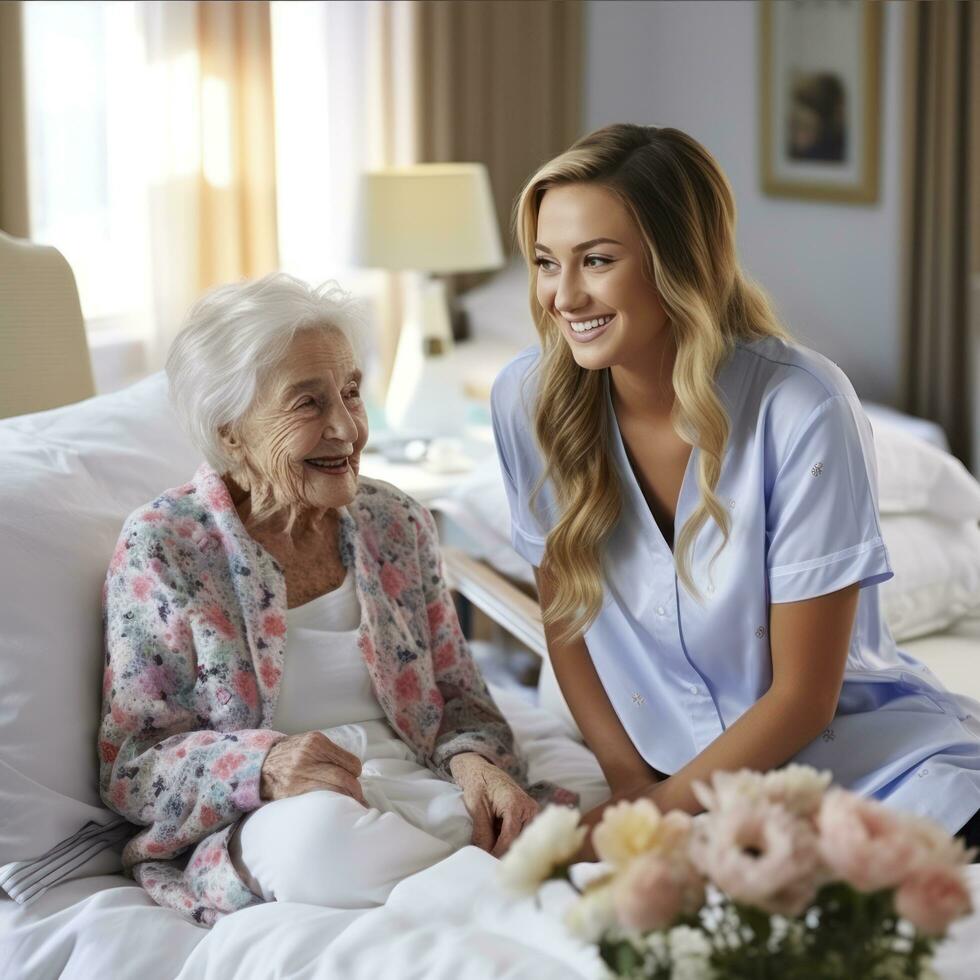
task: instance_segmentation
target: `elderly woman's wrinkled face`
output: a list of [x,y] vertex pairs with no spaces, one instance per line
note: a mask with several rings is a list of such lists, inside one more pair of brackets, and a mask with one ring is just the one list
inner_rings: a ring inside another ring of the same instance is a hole
[[258,491],[272,495],[279,506],[322,509],[337,508],[350,503],[356,494],[360,455],[368,436],[367,413],[359,391],[361,378],[350,343],[339,330],[311,330],[298,331],[282,362],[266,379],[253,410],[240,427],[241,449],[245,455],[253,499]]

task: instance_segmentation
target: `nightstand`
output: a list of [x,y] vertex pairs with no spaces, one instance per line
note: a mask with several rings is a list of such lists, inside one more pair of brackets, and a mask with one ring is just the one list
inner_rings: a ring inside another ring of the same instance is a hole
[[[471,635],[474,615],[472,606],[490,619],[495,626],[541,657],[546,657],[544,633],[538,604],[487,564],[470,554],[468,537],[444,512],[431,505],[453,490],[465,473],[435,473],[421,464],[389,462],[378,452],[364,452],[361,458],[360,474],[368,478],[385,480],[413,497],[432,511],[438,530],[447,584],[462,600],[459,611],[464,633]],[[467,447],[477,453],[486,452],[487,447],[468,442]]]

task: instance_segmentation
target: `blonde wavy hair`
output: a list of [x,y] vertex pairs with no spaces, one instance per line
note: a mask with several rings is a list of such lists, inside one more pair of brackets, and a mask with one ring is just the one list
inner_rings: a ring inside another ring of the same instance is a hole
[[731,423],[715,388],[716,374],[738,341],[774,336],[791,341],[764,291],[745,277],[738,264],[735,241],[736,210],[730,185],[711,153],[678,129],[617,123],[592,132],[536,171],[520,194],[514,215],[520,248],[530,270],[530,309],[541,340],[538,395],[534,409],[534,431],[547,466],[531,502],[550,479],[560,514],[548,536],[542,567],[553,583],[553,595],[543,611],[545,624],[560,624],[563,640],[583,633],[599,614],[603,593],[601,571],[603,547],[621,515],[621,491],[610,449],[611,424],[605,398],[608,370],[592,371],[578,367],[556,321],[536,300],[535,242],[540,203],[548,188],[571,183],[597,183],[616,195],[633,219],[644,243],[644,274],[658,291],[678,348],[672,378],[675,395],[671,424],[681,439],[700,450],[697,472],[700,501],[676,538],[675,557],[678,579],[698,603],[703,599],[691,573],[691,554],[696,536],[710,517],[724,536],[712,563],[730,540],[730,515],[715,494]]

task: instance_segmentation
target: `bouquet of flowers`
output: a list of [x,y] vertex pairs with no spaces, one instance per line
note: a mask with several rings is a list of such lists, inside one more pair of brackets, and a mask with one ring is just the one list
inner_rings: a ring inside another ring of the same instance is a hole
[[[935,944],[955,919],[972,911],[963,869],[974,853],[932,822],[900,813],[840,788],[830,788],[830,775],[798,764],[765,774],[748,771],[715,774],[710,785],[696,784],[695,793],[707,812],[693,818],[677,810],[662,814],[650,800],[610,805],[592,834],[592,844],[605,870],[581,890],[566,914],[566,925],[584,941],[597,944],[602,960],[616,976],[656,980],[884,980],[934,976],[929,967]],[[569,879],[569,865],[587,835],[576,810],[550,805],[525,830],[501,863],[502,883],[512,891],[532,895],[546,879]]]

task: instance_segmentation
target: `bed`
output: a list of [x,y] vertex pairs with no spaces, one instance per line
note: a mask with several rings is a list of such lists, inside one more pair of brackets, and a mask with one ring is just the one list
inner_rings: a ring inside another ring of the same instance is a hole
[[[198,461],[166,403],[164,378],[157,374],[122,391],[62,408],[0,421],[0,546],[5,558],[0,606],[0,872],[13,858],[40,853],[42,840],[59,840],[90,820],[103,825],[109,816],[98,798],[94,749],[101,668],[99,589],[124,515],[161,489],[184,481]],[[352,911],[277,902],[246,909],[207,931],[152,903],[142,888],[120,874],[118,845],[101,850],[27,905],[0,897],[0,975],[11,980],[63,977],[205,978],[298,977],[386,978],[597,977],[604,973],[594,951],[568,936],[559,915],[572,896],[566,885],[548,886],[539,902],[506,898],[495,885],[496,860],[471,846],[400,884],[382,908]],[[894,436],[880,439],[884,498],[896,528],[892,551],[903,552],[913,586],[891,602],[894,621],[910,637],[902,647],[923,659],[951,686],[980,697],[976,660],[980,655],[980,548],[973,537],[980,516],[980,487],[936,445],[898,424]],[[528,649],[544,655],[539,611],[527,588],[529,571],[510,554],[495,465],[490,456],[437,504],[457,545],[446,547],[447,571],[457,589]],[[529,758],[532,778],[547,778],[579,791],[586,809],[608,794],[598,764],[582,743],[545,659],[534,699],[502,686],[492,688]],[[978,976],[979,915],[958,925],[936,963],[945,980],[965,980]],[[980,868],[971,868],[971,886],[980,909]],[[930,547],[941,555],[926,574]]]

